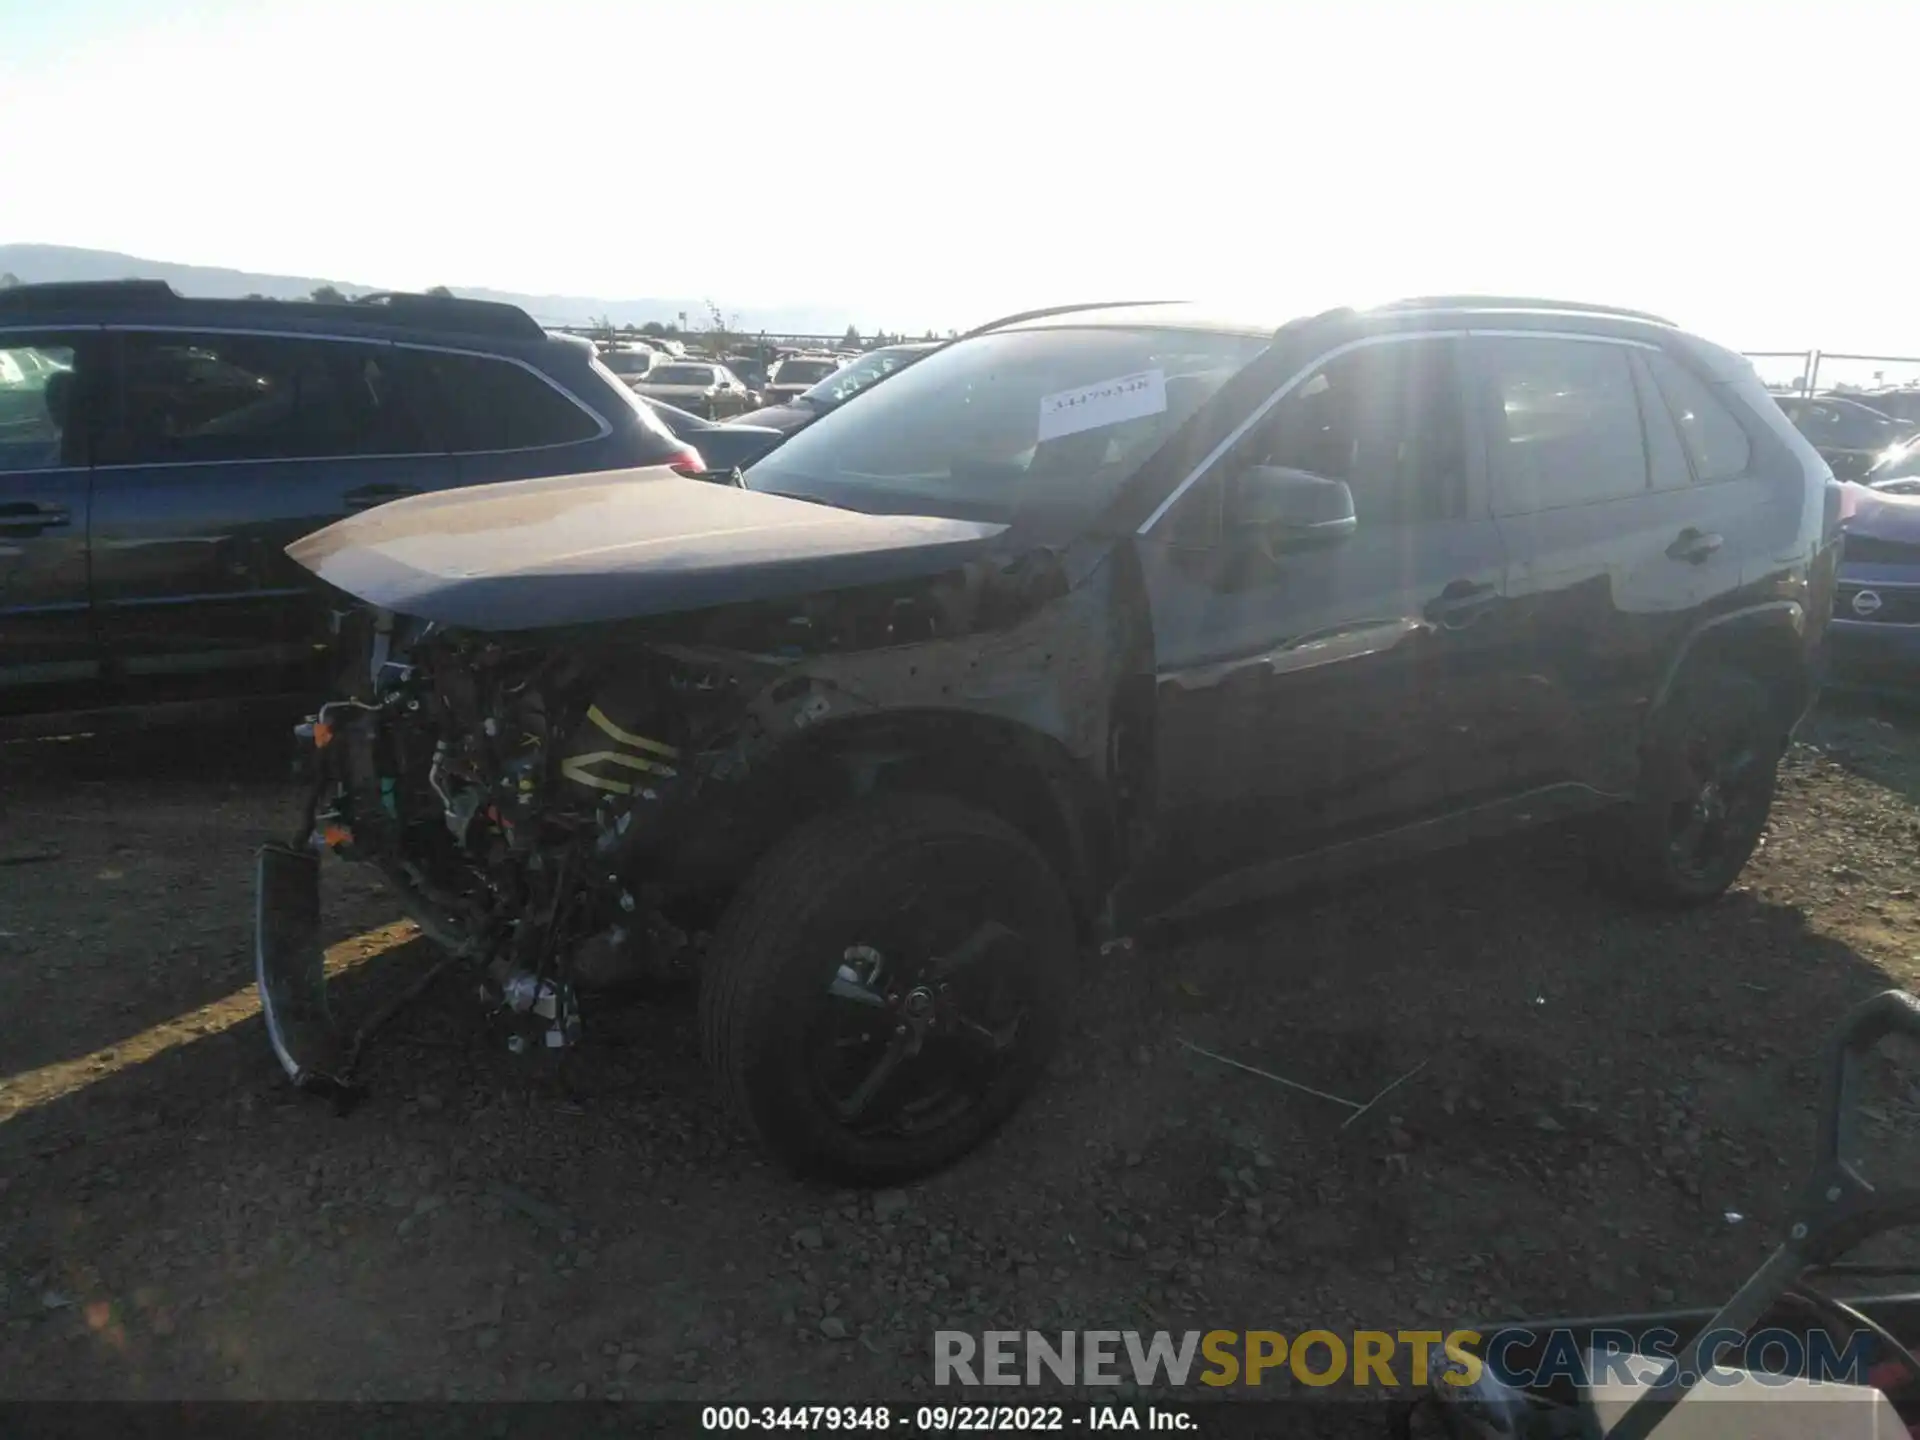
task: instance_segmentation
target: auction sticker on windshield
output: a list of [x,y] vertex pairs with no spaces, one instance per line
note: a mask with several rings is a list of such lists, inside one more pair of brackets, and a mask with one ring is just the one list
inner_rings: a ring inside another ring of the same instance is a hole
[[1093,384],[1044,396],[1040,399],[1038,440],[1042,442],[1163,412],[1167,409],[1165,371],[1156,368],[1097,382]]

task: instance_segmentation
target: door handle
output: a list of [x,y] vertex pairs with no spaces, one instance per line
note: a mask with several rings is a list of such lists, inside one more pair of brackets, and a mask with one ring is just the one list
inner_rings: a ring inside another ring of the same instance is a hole
[[1696,564],[1704,562],[1723,547],[1724,539],[1720,534],[1703,532],[1695,527],[1690,526],[1682,530],[1665,552],[1668,557]]
[[375,507],[393,500],[419,494],[420,490],[393,484],[371,484],[346,492],[342,498],[346,509],[353,510],[362,510]]
[[1423,614],[1429,620],[1447,629],[1459,629],[1471,624],[1483,615],[1499,598],[1499,589],[1492,584],[1455,581],[1445,587],[1441,594],[1428,601],[1423,608]]
[[48,529],[66,526],[71,523],[71,513],[66,507],[28,502],[0,503],[0,535],[21,538],[35,536]]

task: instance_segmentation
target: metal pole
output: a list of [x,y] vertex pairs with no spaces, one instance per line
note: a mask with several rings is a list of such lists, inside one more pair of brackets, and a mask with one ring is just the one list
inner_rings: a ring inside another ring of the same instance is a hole
[[1797,1278],[1807,1263],[1799,1241],[1791,1241],[1780,1247],[1746,1283],[1691,1339],[1682,1354],[1633,1400],[1608,1434],[1607,1440],[1646,1440],[1671,1410],[1703,1379],[1715,1358],[1707,1349],[1714,1341],[1726,1341],[1730,1331],[1743,1335],[1763,1316]]

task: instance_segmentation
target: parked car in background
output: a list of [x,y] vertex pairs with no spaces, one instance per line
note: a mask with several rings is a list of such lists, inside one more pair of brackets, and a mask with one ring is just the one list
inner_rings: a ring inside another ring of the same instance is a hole
[[1775,397],[1782,410],[1829,464],[1838,479],[1858,481],[1920,429],[1914,423],[1899,420],[1856,400],[1834,396],[1788,396]]
[[266,1028],[295,1083],[337,1091],[348,1042],[324,1029],[318,854],[376,863],[426,930],[469,965],[523,1052],[568,1047],[591,1020],[592,988],[647,977],[698,976],[701,1045],[746,1125],[790,1166],[862,1183],[891,1183],[953,1161],[1017,1107],[1071,1019],[1077,953],[1152,916],[1244,902],[1287,882],[1577,816],[1589,823],[1595,868],[1625,893],[1665,906],[1707,903],[1734,882],[1766,826],[1778,760],[1814,694],[1814,661],[1832,601],[1842,488],[1739,356],[1644,314],[1536,300],[1440,297],[1286,323],[1165,305],[1081,306],[1009,318],[941,348],[791,437],[732,485],[595,478],[419,497],[306,536],[293,556],[363,604],[345,624],[362,646],[314,759],[325,828],[262,852],[256,933]]
[[627,384],[631,385],[644,378],[662,358],[661,353],[647,345],[629,342],[599,347],[601,364]]
[[1890,417],[1916,427],[1920,427],[1920,387],[1896,387],[1872,391],[1830,391],[1820,398],[1844,399],[1865,405]]
[[747,386],[725,366],[715,362],[676,360],[655,365],[633,388],[641,396],[664,401],[703,418],[713,419],[737,416],[754,408],[753,395]]
[[938,348],[938,342],[915,342],[879,348],[849,361],[783,404],[768,406],[741,416],[743,423],[767,426],[791,435],[862,390]]
[[830,356],[815,354],[801,354],[780,359],[769,370],[766,385],[762,387],[764,401],[769,405],[783,403],[796,397],[833,373],[842,363]]
[[723,357],[723,363],[757,395],[761,394],[768,378],[769,363],[753,355],[747,354],[729,354]]
[[1849,486],[1839,580],[1827,645],[1826,682],[1833,687],[1910,695],[1920,692],[1920,473],[1886,480],[1874,487]]
[[785,437],[777,430],[748,424],[708,420],[661,400],[640,396],[641,403],[652,409],[671,432],[698,451],[710,472],[744,469],[777,446]]
[[88,712],[96,723],[199,713],[211,705],[311,697],[327,672],[327,602],[284,550],[289,542],[344,515],[424,492],[539,476],[706,463],[596,359],[590,344],[551,337],[521,309],[473,300],[404,295],[333,304],[183,298],[158,281],[23,285],[0,291],[0,732],[29,733]]

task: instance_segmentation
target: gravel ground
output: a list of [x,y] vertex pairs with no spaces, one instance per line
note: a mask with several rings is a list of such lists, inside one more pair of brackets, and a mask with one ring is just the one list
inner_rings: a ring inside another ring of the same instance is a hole
[[[1757,1262],[1777,1229],[1811,1143],[1815,1048],[1844,1006],[1920,970],[1920,732],[1907,717],[1857,709],[1818,716],[1785,762],[1774,826],[1741,885],[1720,904],[1676,917],[1623,911],[1588,888],[1575,848],[1534,838],[1372,876],[1158,939],[1092,964],[1074,1032],[1048,1082],[1000,1137],[951,1172],[906,1190],[857,1195],[805,1186],[764,1164],[721,1109],[700,1064],[684,997],[599,1015],[596,1042],[557,1067],[508,1055],[451,974],[397,1020],[369,1057],[370,1100],[347,1117],[288,1091],[269,1055],[250,989],[250,851],[294,813],[290,786],[228,743],[0,747],[0,970],[10,1002],[0,1058],[0,1389],[6,1398],[907,1398],[930,1385],[929,1335],[935,1328],[1335,1328],[1717,1301]],[[348,1008],[366,1010],[432,958],[378,892],[331,866],[328,915]],[[1351,1126],[1348,1110],[1199,1054],[1191,1045],[1356,1100],[1419,1068]],[[1893,1084],[1873,1117],[1891,1130],[1920,1097]]]

